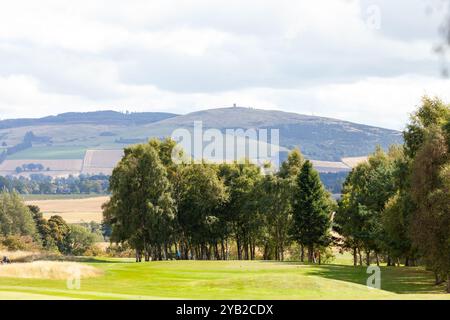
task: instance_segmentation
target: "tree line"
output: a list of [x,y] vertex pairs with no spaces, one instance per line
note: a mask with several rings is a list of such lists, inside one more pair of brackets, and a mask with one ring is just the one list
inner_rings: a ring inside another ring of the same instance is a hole
[[69,224],[61,217],[57,215],[52,216],[48,219],[44,218],[42,213],[38,207],[33,205],[25,205],[19,194],[15,191],[11,192],[3,191],[0,195],[0,246],[4,246],[11,250],[30,250],[41,249],[46,251],[60,253],[66,255],[81,255],[86,254],[88,250],[94,250],[94,242],[103,241],[102,231],[97,226],[90,224],[85,226],[77,224]]
[[310,262],[320,262],[324,252],[331,240],[331,219],[335,204],[330,195],[323,186],[318,174],[313,168],[311,162],[304,159],[299,150],[292,151],[277,173],[263,174],[261,168],[249,162],[216,164],[187,162],[182,164],[173,164],[171,156],[175,146],[174,140],[154,140],[126,148],[122,159],[113,171],[110,181],[111,199],[104,206],[104,222],[111,227],[111,241],[131,246],[136,251],[136,261],[171,259],[208,259],[225,260],[231,257],[239,259],[255,259],[258,255],[265,259],[283,260],[287,249],[294,242],[298,243],[302,259],[306,254]]
[[78,176],[69,175],[68,177],[57,177],[53,178],[49,176],[39,173],[33,173],[28,177],[0,176],[0,188],[1,190],[5,189],[9,191],[16,191],[21,194],[88,194],[92,193],[99,194],[107,194],[109,186],[109,176],[101,174],[93,175],[82,174]]
[[421,105],[411,118],[403,133],[404,144],[400,146],[392,146],[387,153],[379,148],[369,157],[368,161],[355,167],[346,179],[343,188],[343,193],[335,219],[335,229],[343,238],[340,244],[353,253],[354,265],[363,264],[386,262],[388,266],[404,264],[406,266],[424,265],[428,269],[434,272],[437,284],[447,281],[447,289],[450,293],[450,115],[450,107],[437,98],[433,99],[424,97]]
[[298,150],[292,151],[277,173],[263,174],[261,168],[251,163],[202,164],[185,163],[176,165],[170,161],[175,142],[154,140],[125,149],[125,155],[113,172],[110,182],[111,200],[104,205],[104,222],[111,227],[111,241],[129,245],[136,251],[136,261],[170,259],[253,259],[257,258],[282,260],[294,243],[299,245],[294,257],[320,263],[332,245],[352,252],[355,266],[385,263],[389,266],[424,266],[435,274],[437,284],[446,281],[450,290],[450,107],[439,100],[425,97],[403,132],[404,144],[391,146],[387,152],[378,147],[368,160],[356,166],[345,179],[342,196],[336,205],[321,183],[318,174]]

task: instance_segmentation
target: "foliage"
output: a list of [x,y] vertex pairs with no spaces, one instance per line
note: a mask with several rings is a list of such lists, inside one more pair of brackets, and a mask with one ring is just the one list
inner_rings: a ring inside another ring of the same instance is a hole
[[36,234],[36,227],[33,220],[32,215],[28,208],[24,204],[19,195],[15,192],[10,193],[5,191],[0,193],[0,235],[4,236],[4,237],[12,235],[25,236],[30,236],[34,237]]
[[155,248],[160,248],[164,243],[164,236],[167,232],[174,217],[173,202],[171,191],[166,169],[161,162],[156,148],[150,144],[144,144],[131,147],[125,149],[125,154],[123,158],[114,170],[111,179],[111,187],[112,195],[110,200],[104,207],[105,211],[105,221],[112,226],[111,240],[118,242],[128,241],[136,251],[136,260],[141,261],[141,254],[144,253],[147,261]]
[[[128,245],[136,251],[136,260],[140,261],[142,252],[146,259],[167,259],[175,257],[179,259],[228,259],[231,253],[230,244],[235,243],[237,259],[256,259],[257,247],[263,248],[263,258],[284,260],[284,251],[291,241],[290,229],[292,222],[292,204],[298,187],[297,178],[304,162],[303,156],[297,149],[291,153],[279,173],[264,175],[259,167],[247,161],[221,164],[191,163],[174,164],[172,160],[175,144],[172,140],[150,140],[147,144],[139,145],[126,149],[125,156],[114,170],[111,179],[112,200],[104,206],[104,223],[112,229],[111,241],[124,245]],[[327,196],[316,172],[315,177],[315,185]],[[331,210],[328,198],[322,210]],[[326,212],[327,222],[325,228],[328,229],[331,212]],[[325,237],[319,243],[325,245]]]
[[67,236],[66,242],[67,250],[71,254],[78,256],[85,254],[89,250],[90,253],[93,253],[93,245],[97,239],[93,233],[85,227],[78,225],[69,225],[69,232]]
[[319,177],[318,173],[314,170],[310,161],[305,161],[297,178],[296,195],[293,205],[293,226],[292,230],[293,238],[301,244],[308,248],[308,258],[311,263],[316,261],[314,250],[316,246],[328,246],[330,239],[329,233],[331,225],[331,209],[329,195],[324,189]]
[[88,175],[82,174],[78,176],[73,176],[52,178],[41,173],[33,173],[28,177],[11,177],[13,176],[0,177],[0,188],[10,191],[14,190],[21,194],[82,194],[89,193],[104,194],[107,192],[109,185],[109,176],[103,175]]

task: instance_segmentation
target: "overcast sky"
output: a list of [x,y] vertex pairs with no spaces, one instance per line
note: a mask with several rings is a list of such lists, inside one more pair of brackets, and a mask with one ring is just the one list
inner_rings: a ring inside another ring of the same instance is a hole
[[331,117],[402,130],[409,113],[419,104],[422,94],[437,95],[450,102],[450,81],[440,76],[442,63],[432,49],[439,41],[438,32],[444,9],[440,0],[372,0],[320,0],[316,1],[210,0],[199,1],[141,0],[118,1],[112,0],[81,0],[73,1],[51,0],[10,1],[0,0],[0,118],[35,117],[70,111],[87,111],[111,109],[122,111],[161,111],[184,113],[207,108],[226,107],[233,104],[266,109],[275,109]]

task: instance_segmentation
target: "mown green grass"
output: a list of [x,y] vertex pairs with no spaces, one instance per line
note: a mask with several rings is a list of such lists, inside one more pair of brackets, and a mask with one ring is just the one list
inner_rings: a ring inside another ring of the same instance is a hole
[[96,278],[82,279],[80,290],[68,290],[66,281],[54,280],[0,278],[0,299],[7,297],[9,291],[17,300],[23,292],[23,298],[40,298],[44,295],[53,298],[110,299],[450,299],[450,295],[444,293],[444,286],[433,286],[433,275],[419,268],[391,267],[381,267],[381,290],[368,288],[365,284],[368,276],[365,267],[355,267],[347,265],[310,265],[294,262],[236,261],[167,261],[135,263],[126,259],[92,259],[85,262],[103,270],[104,274]]

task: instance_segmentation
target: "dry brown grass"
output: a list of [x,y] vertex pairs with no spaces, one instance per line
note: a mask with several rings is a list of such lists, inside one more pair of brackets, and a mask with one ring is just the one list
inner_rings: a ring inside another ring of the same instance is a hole
[[110,245],[111,245],[110,242],[97,242],[99,243],[95,243],[95,246],[101,250],[101,251],[105,252]]
[[98,276],[102,275],[102,271],[94,267],[74,262],[44,261],[34,261],[36,262],[24,263],[15,263],[4,265],[0,265],[0,277],[24,278],[33,279],[67,279],[78,275],[82,278],[86,278]]
[[12,251],[0,250],[0,259],[4,256],[8,257],[12,262],[30,262],[34,261],[39,260],[57,259],[60,255],[52,253],[41,252],[37,251]]
[[341,158],[342,162],[351,168],[353,168],[357,166],[357,165],[361,163],[366,162],[368,157],[366,156],[362,156],[364,157],[351,157]]
[[79,199],[65,199],[43,200],[32,200],[26,201],[27,205],[31,204],[39,206],[46,219],[54,215],[60,215],[66,222],[71,223],[89,222],[93,221],[101,223],[102,219],[102,210],[101,208],[102,204],[109,200],[109,197],[106,196],[102,197],[98,197]]
[[83,173],[94,172],[104,172],[101,170],[107,170],[111,171],[117,164],[123,156],[123,150],[87,150],[83,162],[83,167],[82,169]]
[[311,160],[312,163],[316,170],[320,172],[332,172],[347,171],[351,169],[347,166],[347,165],[342,162],[323,161],[317,160]]

